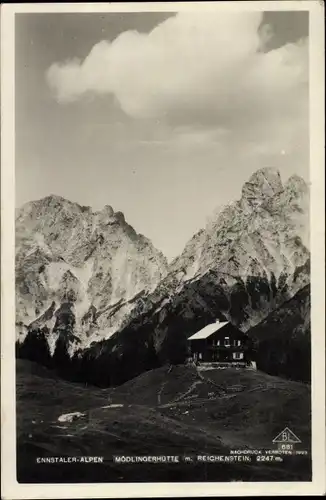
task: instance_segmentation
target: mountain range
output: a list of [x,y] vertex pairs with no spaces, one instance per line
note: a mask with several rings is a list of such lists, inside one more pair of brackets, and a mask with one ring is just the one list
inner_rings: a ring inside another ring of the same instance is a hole
[[[268,331],[269,342],[274,342],[287,311],[297,307],[298,301],[309,299],[309,189],[303,179],[294,174],[283,185],[279,172],[271,167],[256,171],[243,186],[240,199],[216,211],[205,227],[192,237],[181,254],[169,264],[161,252],[157,250],[147,238],[137,233],[125,220],[123,214],[107,206],[101,212],[93,212],[90,207],[83,207],[57,196],[51,196],[24,205],[16,214],[16,339],[17,355],[54,367],[64,376],[101,385],[119,384],[149,369],[168,363],[182,363],[187,355],[187,337],[215,319],[227,319],[257,340],[258,363],[267,371],[281,369],[282,375],[300,380],[309,378],[307,369],[304,375],[284,367],[281,362],[271,361],[262,346]],[[300,351],[302,338],[309,342],[309,307],[302,307],[296,317],[286,323],[287,352],[292,361],[284,364],[294,366],[292,343],[296,339],[295,349]],[[274,324],[271,336],[269,324]],[[283,357],[282,345],[278,355]]]

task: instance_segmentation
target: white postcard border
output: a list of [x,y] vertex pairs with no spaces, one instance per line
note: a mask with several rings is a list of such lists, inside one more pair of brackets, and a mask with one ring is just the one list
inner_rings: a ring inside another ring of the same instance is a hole
[[[324,90],[325,86],[324,63],[324,4],[316,0],[306,1],[253,1],[166,3],[99,3],[6,4],[1,7],[1,164],[1,359],[1,390],[2,486],[3,499],[92,498],[229,496],[304,495],[325,493],[325,301],[324,275],[325,267],[324,239],[325,231],[324,202],[325,198],[324,177]],[[264,11],[307,10],[310,14],[310,147],[311,201],[311,261],[312,377],[312,436],[313,478],[311,482],[199,483],[133,483],[119,484],[115,483],[75,484],[18,484],[16,478],[15,356],[14,333],[15,316],[14,235],[15,191],[15,150],[14,105],[15,101],[14,64],[15,33],[14,20],[15,12],[137,12],[193,10],[195,9],[257,10]]]

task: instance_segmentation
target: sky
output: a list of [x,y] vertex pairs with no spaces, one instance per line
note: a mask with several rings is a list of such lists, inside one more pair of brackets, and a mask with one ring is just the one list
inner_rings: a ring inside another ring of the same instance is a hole
[[308,89],[308,12],[261,12],[203,13],[188,12],[41,14],[16,14],[16,206],[54,193],[98,211],[107,204],[125,214],[126,220],[139,232],[145,235],[170,259],[179,254],[193,234],[205,225],[207,219],[216,209],[240,197],[242,185],[257,168],[277,167],[283,180],[296,173],[309,180]]

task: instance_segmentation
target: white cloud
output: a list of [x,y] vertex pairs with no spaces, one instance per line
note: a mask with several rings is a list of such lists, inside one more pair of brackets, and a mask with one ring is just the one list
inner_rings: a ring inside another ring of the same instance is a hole
[[259,29],[263,17],[259,12],[225,13],[200,13],[183,12],[165,21],[148,34],[141,34],[135,31],[123,32],[113,42],[103,41],[95,45],[84,61],[74,60],[54,64],[47,70],[47,81],[54,91],[59,102],[67,102],[79,99],[88,92],[96,94],[113,94],[126,114],[136,118],[154,118],[165,119],[175,124],[195,124],[232,129],[246,124],[263,122],[287,114],[299,116],[304,99],[308,75],[307,64],[307,42],[290,43],[268,53],[260,50],[272,33]]
[[[137,145],[164,143],[175,150],[177,156],[188,150],[196,151],[215,150],[219,168],[256,168],[269,165],[306,175],[309,163],[308,84],[308,40],[304,39],[266,52],[265,45],[273,35],[270,26],[262,28],[262,14],[257,12],[197,14],[185,12],[168,19],[147,34],[130,31],[123,33],[111,42],[103,41],[95,45],[84,61],[74,60],[54,64],[47,70],[47,79],[59,102],[66,103],[80,99],[89,92],[95,95],[112,94],[125,113],[134,119],[124,124],[122,137],[124,147],[132,141]],[[280,154],[283,149],[287,155]]]

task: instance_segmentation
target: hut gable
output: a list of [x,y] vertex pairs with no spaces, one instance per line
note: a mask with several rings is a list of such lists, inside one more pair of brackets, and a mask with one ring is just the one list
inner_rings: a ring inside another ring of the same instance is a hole
[[191,356],[195,361],[208,362],[216,361],[236,363],[249,361],[250,344],[248,336],[229,322],[220,322],[218,321],[208,325],[188,338],[190,345],[190,350]]

